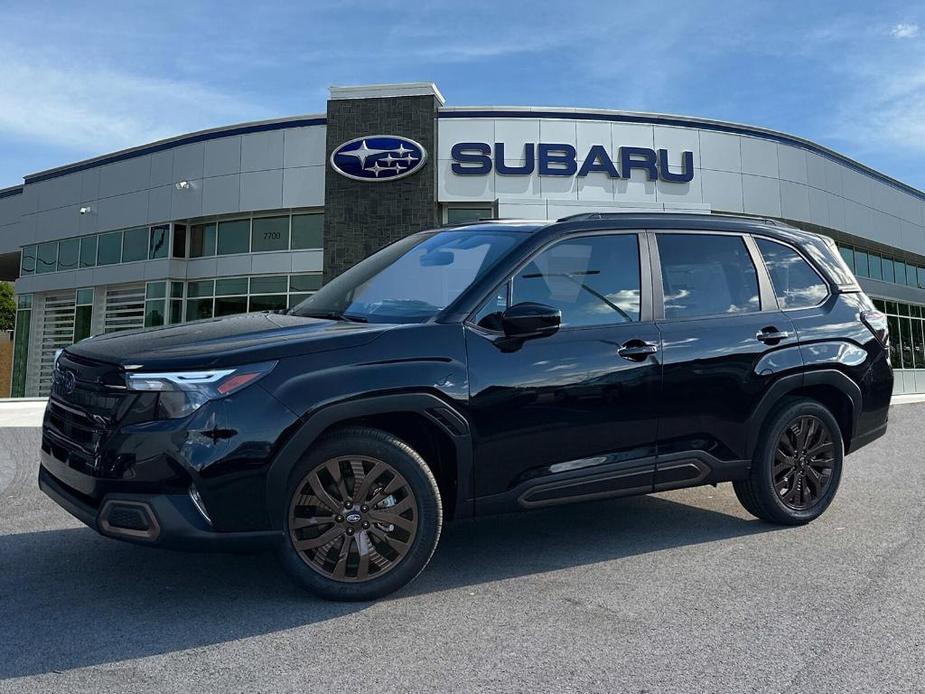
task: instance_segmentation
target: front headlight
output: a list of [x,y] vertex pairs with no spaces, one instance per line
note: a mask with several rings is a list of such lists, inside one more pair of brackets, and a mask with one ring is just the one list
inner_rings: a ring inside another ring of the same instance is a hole
[[255,382],[270,372],[276,365],[277,361],[272,361],[230,368],[206,370],[148,373],[143,372],[127,374],[127,387],[130,392],[158,392],[158,402],[157,409],[159,418],[179,418],[187,416],[207,402],[228,396]]

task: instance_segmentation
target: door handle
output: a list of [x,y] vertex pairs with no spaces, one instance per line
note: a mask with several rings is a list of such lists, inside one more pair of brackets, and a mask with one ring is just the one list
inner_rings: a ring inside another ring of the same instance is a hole
[[779,331],[772,327],[770,328],[766,328],[760,331],[756,335],[756,339],[767,344],[776,343],[790,337],[790,333],[787,331]]
[[657,344],[634,339],[623,344],[618,350],[619,356],[632,361],[642,361],[650,355],[657,353],[658,349]]

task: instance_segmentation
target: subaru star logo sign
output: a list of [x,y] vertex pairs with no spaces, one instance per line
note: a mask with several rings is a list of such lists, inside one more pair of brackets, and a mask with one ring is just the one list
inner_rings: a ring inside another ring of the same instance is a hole
[[374,182],[392,180],[406,177],[418,171],[424,164],[427,158],[426,150],[418,143],[407,138],[389,135],[373,135],[353,139],[342,144],[333,151],[330,158],[331,166],[339,173],[351,179]]

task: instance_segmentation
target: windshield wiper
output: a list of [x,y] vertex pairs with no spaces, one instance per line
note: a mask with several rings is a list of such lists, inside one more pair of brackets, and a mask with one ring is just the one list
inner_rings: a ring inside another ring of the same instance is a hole
[[349,322],[363,323],[367,323],[368,319],[364,317],[335,311],[319,311],[317,312],[308,312],[296,314],[302,317],[324,319]]

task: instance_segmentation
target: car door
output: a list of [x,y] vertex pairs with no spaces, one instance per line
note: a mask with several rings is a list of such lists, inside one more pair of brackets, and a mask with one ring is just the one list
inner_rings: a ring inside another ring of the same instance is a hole
[[[563,238],[542,249],[487,300],[465,326],[470,386],[470,412],[475,460],[475,486],[481,511],[498,510],[516,501],[522,506],[539,505],[577,497],[651,490],[654,467],[657,393],[660,386],[659,332],[652,318],[648,248],[643,235],[632,232],[608,232]],[[500,332],[500,314],[506,307],[527,302],[544,304],[561,310],[561,326],[554,334],[513,343]]]
[[734,233],[708,232],[679,232],[674,230],[650,232],[650,251],[653,258],[654,305],[662,341],[663,380],[659,426],[659,454],[655,488],[662,489],[743,473],[748,467],[748,421],[771,381],[788,369],[800,365],[799,351],[791,321],[779,308],[770,287],[770,282],[751,236]]

